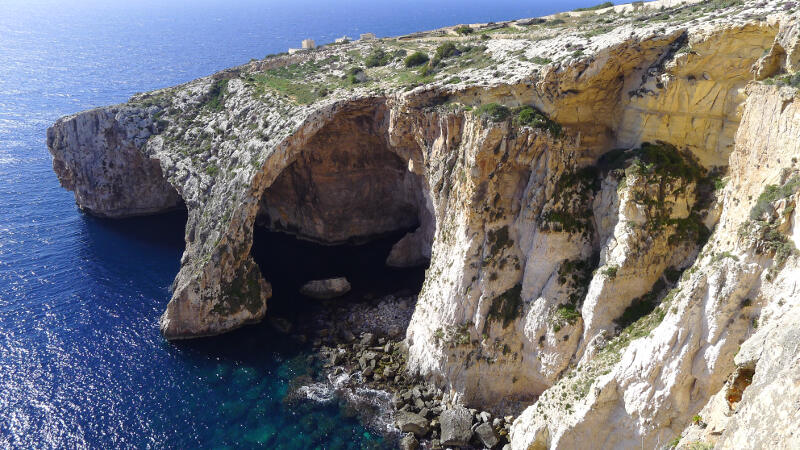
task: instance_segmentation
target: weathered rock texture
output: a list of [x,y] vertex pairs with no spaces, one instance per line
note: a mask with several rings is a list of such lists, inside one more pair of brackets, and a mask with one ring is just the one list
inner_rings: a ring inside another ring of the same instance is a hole
[[351,286],[348,280],[342,276],[337,278],[333,278],[321,280],[313,280],[306,283],[300,288],[300,293],[306,296],[319,299],[328,299],[342,296],[351,290]]
[[[486,25],[487,39],[458,37],[451,28],[402,38],[348,44],[254,62],[176,87],[134,97],[129,103],[61,119],[47,134],[57,174],[81,207],[99,215],[116,216],[162,211],[183,201],[188,211],[185,253],[160,329],[169,340],[217,334],[263,318],[271,291],[250,254],[254,226],[266,226],[326,244],[363,240],[386,232],[415,227],[386,255],[389,266],[431,263],[406,338],[409,368],[447,389],[456,402],[500,408],[531,405],[515,421],[511,434],[513,448],[651,448],[665,446],[685,432],[681,446],[693,439],[733,448],[792,447],[797,441],[797,335],[797,213],[800,118],[797,103],[797,73],[798,13],[779,2],[669,4],[669,9],[623,8],[536,21]],[[453,56],[444,50],[424,71],[404,65],[402,52],[425,51],[433,57],[439,45],[450,40],[461,47]],[[690,423],[699,411],[709,416],[706,428]]]
[[98,216],[115,218],[158,213],[179,207],[181,199],[174,187],[165,179],[158,161],[145,157],[140,150],[151,136],[161,131],[153,118],[158,108],[146,108],[117,107],[113,108],[98,109],[63,118],[47,132],[47,144],[53,155],[53,167],[63,187],[75,191],[76,202],[80,208]]

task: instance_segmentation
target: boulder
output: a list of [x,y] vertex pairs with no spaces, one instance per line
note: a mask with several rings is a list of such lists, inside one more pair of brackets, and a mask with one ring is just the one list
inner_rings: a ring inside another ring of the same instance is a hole
[[419,442],[412,433],[407,433],[400,441],[400,450],[416,450],[419,446]]
[[375,336],[371,333],[365,333],[361,335],[360,343],[363,345],[367,346],[371,346],[375,341]]
[[299,292],[305,296],[317,299],[329,299],[341,296],[345,294],[351,290],[351,286],[348,280],[344,277],[343,277],[309,281],[301,287]]
[[417,437],[424,437],[428,432],[428,420],[417,414],[406,411],[398,411],[395,416],[395,423],[400,430],[405,433],[412,433]]
[[407,234],[393,246],[385,262],[387,266],[397,268],[413,267],[427,264],[430,258],[430,244],[428,244],[427,237],[424,230],[420,228],[414,232]]
[[499,438],[495,432],[492,426],[488,423],[484,422],[477,426],[474,431],[475,434],[484,447],[491,449],[495,448],[499,443]]
[[333,365],[340,365],[345,362],[345,356],[344,352],[340,352],[336,350],[334,350],[331,354],[330,359],[330,363]]
[[440,415],[441,429],[441,441],[443,446],[466,446],[471,438],[472,434],[471,426],[473,421],[473,415],[468,409],[461,407],[454,407],[456,408],[446,410]]

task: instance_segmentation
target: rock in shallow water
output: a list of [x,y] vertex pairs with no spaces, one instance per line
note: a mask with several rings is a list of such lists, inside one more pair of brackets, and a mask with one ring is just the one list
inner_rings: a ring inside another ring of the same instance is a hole
[[305,296],[317,299],[329,299],[341,296],[345,294],[351,290],[351,286],[348,280],[344,277],[343,277],[309,281],[301,287],[299,292]]

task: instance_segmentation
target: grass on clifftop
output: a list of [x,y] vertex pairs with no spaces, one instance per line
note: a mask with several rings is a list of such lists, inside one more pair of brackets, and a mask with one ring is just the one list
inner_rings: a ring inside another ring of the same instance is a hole
[[588,7],[577,8],[572,11],[579,12],[590,11],[608,8],[614,6],[614,3],[609,1],[610,2],[605,2],[594,6]]
[[512,109],[497,103],[489,103],[480,106],[476,111],[477,115],[484,119],[494,122],[503,122],[512,117],[514,126],[530,126],[530,127],[549,131],[552,136],[558,138],[562,133],[562,129],[561,125],[552,120],[539,110],[531,106],[526,105]]
[[254,93],[258,98],[273,92],[279,92],[289,97],[298,104],[309,104],[326,96],[336,89],[352,84],[353,78],[346,74],[343,78],[325,74],[333,64],[341,61],[341,57],[336,55],[317,61],[313,60],[301,63],[297,63],[266,70],[262,72],[248,74],[244,76],[246,83],[254,88]]

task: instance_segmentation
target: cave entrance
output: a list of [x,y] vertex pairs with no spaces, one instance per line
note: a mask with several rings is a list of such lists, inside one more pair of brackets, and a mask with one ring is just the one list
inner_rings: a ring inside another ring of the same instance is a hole
[[[257,214],[252,253],[264,276],[273,286],[273,295],[269,302],[267,317],[279,315],[296,323],[320,304],[360,301],[375,301],[388,294],[415,296],[421,288],[429,258],[434,228],[432,209],[424,178],[413,171],[409,159],[415,156],[407,150],[394,148],[388,143],[383,110],[372,107],[366,110],[341,112],[312,138],[263,193]],[[353,287],[347,295],[330,300],[311,299],[299,294],[299,288],[308,281],[345,276]]]

